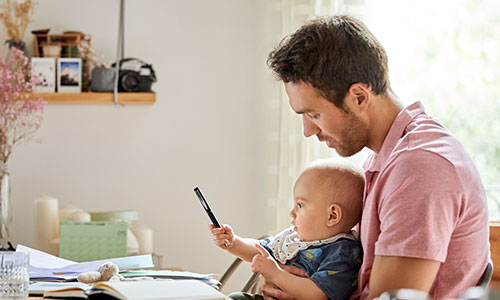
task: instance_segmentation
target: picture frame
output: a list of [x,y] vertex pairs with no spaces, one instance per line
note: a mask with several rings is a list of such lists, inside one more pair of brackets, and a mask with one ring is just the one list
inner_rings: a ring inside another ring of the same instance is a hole
[[81,58],[58,58],[57,63],[57,91],[63,93],[80,93],[82,86],[82,62]]
[[56,58],[50,58],[32,57],[31,60],[31,72],[32,76],[38,76],[39,78],[38,82],[33,88],[33,92],[38,93],[54,93],[56,88]]

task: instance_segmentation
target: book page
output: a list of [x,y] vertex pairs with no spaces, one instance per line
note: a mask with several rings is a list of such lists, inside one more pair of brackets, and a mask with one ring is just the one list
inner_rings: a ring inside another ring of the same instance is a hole
[[30,295],[43,295],[45,291],[49,291],[56,290],[71,288],[77,288],[82,290],[86,290],[91,288],[91,284],[87,284],[78,282],[50,282],[38,281],[40,282],[36,282],[30,283],[28,290]]
[[[198,280],[149,280],[145,281],[139,281],[103,282],[99,282],[94,285],[94,289],[103,289],[108,291],[113,294],[117,292],[124,296],[116,295],[120,298],[123,298],[127,300],[158,300],[162,299],[209,300],[227,299],[224,295],[215,289]],[[94,290],[89,293],[92,294]]]

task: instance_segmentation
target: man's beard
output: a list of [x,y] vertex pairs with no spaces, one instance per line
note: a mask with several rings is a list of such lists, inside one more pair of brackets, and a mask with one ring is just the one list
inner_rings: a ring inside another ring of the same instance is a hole
[[346,117],[343,128],[342,127],[339,143],[337,143],[335,149],[340,156],[344,157],[348,157],[353,155],[361,151],[368,143],[368,135],[369,131],[368,126],[364,123],[351,112],[346,112]]

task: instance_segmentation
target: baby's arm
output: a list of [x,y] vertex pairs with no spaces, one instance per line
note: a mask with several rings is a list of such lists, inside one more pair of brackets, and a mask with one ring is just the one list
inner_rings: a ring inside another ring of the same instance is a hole
[[209,228],[212,234],[215,245],[224,250],[226,250],[232,254],[237,256],[243,260],[250,262],[255,255],[259,253],[255,245],[259,244],[258,240],[249,238],[245,238],[235,235],[231,226],[225,224],[221,225],[221,228],[217,228],[212,224],[210,224]]
[[272,282],[284,292],[297,300],[308,299],[328,299],[328,297],[310,278],[297,276],[287,272],[280,268],[278,264],[263,247],[259,244],[255,246],[259,250],[259,254],[255,255],[252,261],[252,271],[257,272]]

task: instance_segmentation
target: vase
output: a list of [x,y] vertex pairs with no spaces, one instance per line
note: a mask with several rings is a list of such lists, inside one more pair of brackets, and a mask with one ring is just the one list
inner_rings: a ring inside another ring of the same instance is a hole
[[[6,39],[5,44],[8,44],[9,49],[13,48],[14,47],[22,51],[23,51],[25,57],[29,57],[28,54],[26,45],[23,41],[11,40],[7,40]],[[10,56],[10,52],[9,50],[9,54]]]
[[8,243],[10,240],[10,229],[12,221],[11,207],[10,182],[9,174],[5,163],[0,162],[0,242],[2,247],[8,248]]

